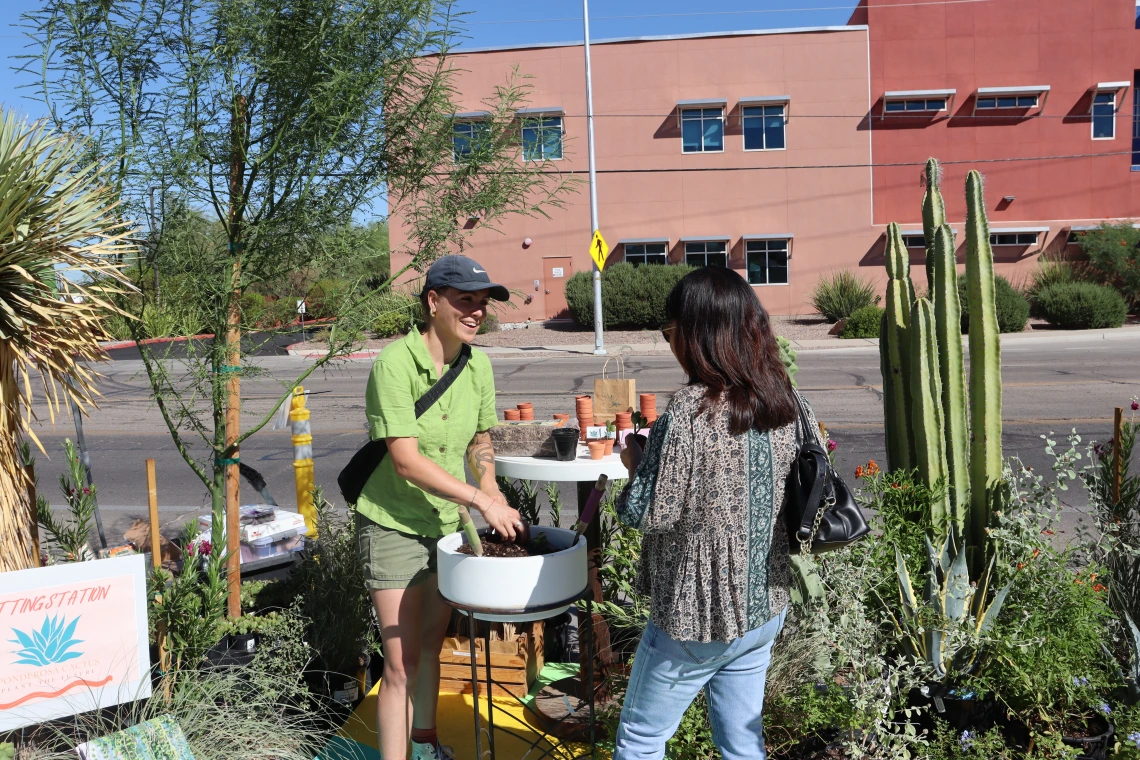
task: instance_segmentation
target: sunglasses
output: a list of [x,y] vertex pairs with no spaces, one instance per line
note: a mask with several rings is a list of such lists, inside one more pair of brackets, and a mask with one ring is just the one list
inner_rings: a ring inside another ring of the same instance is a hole
[[667,342],[669,342],[671,333],[676,329],[676,325],[671,325],[663,328],[661,332],[663,339]]

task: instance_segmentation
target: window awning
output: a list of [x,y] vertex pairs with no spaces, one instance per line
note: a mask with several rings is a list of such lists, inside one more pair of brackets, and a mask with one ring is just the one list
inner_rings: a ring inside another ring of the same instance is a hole
[[723,107],[727,105],[727,98],[711,98],[709,99],[681,100],[676,101],[676,105],[678,109],[705,107]]
[[944,101],[943,107],[938,109],[930,109],[894,110],[889,113],[893,116],[906,116],[917,117],[928,116],[944,111],[948,114],[952,109],[957,89],[949,88],[947,89],[938,89],[891,91],[884,92],[882,100],[883,106],[880,118],[886,118],[888,114],[888,104],[893,102],[904,101],[939,100]]
[[794,238],[794,233],[786,233],[747,234],[742,236],[743,241],[769,240],[790,240]]
[[560,116],[565,114],[563,106],[549,106],[547,107],[529,107],[516,110],[516,114],[524,116],[529,115],[533,116],[538,115]]
[[956,89],[949,89],[912,90],[904,91],[885,91],[883,96],[884,100],[895,100],[916,98],[940,98],[938,97],[950,98],[956,94]]
[[632,238],[628,239],[620,239],[617,244],[626,245],[651,244],[657,244],[664,243],[667,247],[670,242],[670,238]]
[[1099,83],[1095,86],[1095,90],[1100,91],[1114,91],[1127,90],[1131,85],[1131,83],[1127,81],[1121,81],[1119,82],[1103,82]]
[[790,102],[791,98],[787,95],[775,95],[771,96],[743,97],[738,100],[740,106],[747,106],[771,104],[786,104]]
[[988,229],[991,234],[1007,234],[1030,233],[1047,233],[1051,228],[1047,226],[1040,227],[992,228]]
[[682,237],[678,240],[682,243],[693,242],[729,242],[732,238],[728,235],[704,235],[702,236],[690,236]]
[[491,111],[473,111],[457,113],[452,117],[458,120],[475,120],[489,118],[492,116]]
[[1035,86],[997,87],[982,87],[977,89],[977,94],[984,97],[989,96],[1012,95],[1026,95],[1041,94],[1049,92],[1051,88],[1049,85],[1037,85]]

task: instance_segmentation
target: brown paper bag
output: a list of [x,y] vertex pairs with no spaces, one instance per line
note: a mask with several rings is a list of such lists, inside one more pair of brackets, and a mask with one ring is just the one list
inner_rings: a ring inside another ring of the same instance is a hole
[[614,421],[616,417],[616,412],[631,412],[637,409],[637,396],[635,380],[625,378],[624,361],[619,357],[615,357],[619,365],[621,378],[606,378],[606,368],[610,360],[608,359],[603,367],[602,378],[594,380],[594,389],[593,412],[596,424]]

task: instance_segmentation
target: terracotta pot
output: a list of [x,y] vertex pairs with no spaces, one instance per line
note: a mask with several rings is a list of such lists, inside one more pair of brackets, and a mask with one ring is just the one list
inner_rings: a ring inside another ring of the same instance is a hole
[[560,413],[553,413],[553,419],[557,420],[561,419],[564,420],[570,420],[570,414]]
[[520,409],[519,412],[520,416],[520,420],[535,420],[533,409],[527,409]]
[[609,438],[604,440],[604,455],[607,456],[612,455],[615,442],[615,439]]
[[599,460],[603,458],[605,451],[605,441],[589,441],[588,444],[589,455],[591,460]]
[[504,412],[504,419],[507,421],[517,421],[521,419],[519,410],[515,409],[505,409]]
[[533,404],[530,402],[524,402],[516,404],[519,410],[529,409],[533,409]]

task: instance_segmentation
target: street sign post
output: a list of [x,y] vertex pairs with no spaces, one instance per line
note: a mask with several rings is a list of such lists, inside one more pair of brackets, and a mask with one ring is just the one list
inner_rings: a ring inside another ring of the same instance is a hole
[[[583,0],[584,45],[585,61],[588,152],[591,227],[596,237],[600,237],[597,232],[599,228],[596,182],[596,170],[592,91],[592,72],[591,68],[588,0]],[[595,266],[593,271],[595,344],[594,355],[604,355],[602,294],[601,281],[601,267],[595,258]]]

